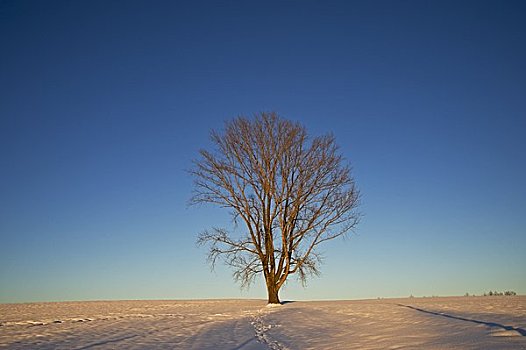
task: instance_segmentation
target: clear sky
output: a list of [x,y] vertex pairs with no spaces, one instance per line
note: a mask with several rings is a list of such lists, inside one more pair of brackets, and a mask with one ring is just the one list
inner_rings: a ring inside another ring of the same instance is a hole
[[526,294],[526,2],[522,1],[225,1],[6,1],[0,3],[0,302],[52,300],[267,297],[261,282],[244,292],[232,280],[228,269],[220,267],[212,274],[205,260],[205,249],[195,247],[196,234],[211,226],[228,226],[228,213],[212,207],[186,207],[193,185],[186,171],[200,148],[209,148],[208,131],[221,128],[225,120],[262,111],[276,111],[286,118],[301,121],[314,136],[333,131],[344,155],[352,162],[354,176],[363,196],[360,211],[365,215],[355,235],[326,245],[321,278],[313,279],[305,290],[293,279],[280,294],[282,299],[342,299],[429,295],[458,295],[498,289]]

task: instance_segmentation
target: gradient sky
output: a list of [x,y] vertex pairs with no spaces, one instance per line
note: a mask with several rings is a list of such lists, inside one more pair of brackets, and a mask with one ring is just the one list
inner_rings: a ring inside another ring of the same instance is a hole
[[211,226],[229,226],[228,213],[213,207],[187,207],[193,183],[186,172],[199,149],[209,147],[208,133],[235,116],[273,110],[290,119],[302,122],[313,135],[333,132],[352,168],[362,196],[363,219],[355,235],[326,245],[323,272],[304,289],[293,278],[281,293],[281,299],[343,299],[431,295],[457,295],[507,289],[526,294],[526,31],[526,3],[522,1],[339,1],[254,1],[0,1],[0,302],[100,299],[154,299],[267,297],[261,281],[247,291],[241,291],[224,266],[211,273],[202,248],[195,247],[196,234]]

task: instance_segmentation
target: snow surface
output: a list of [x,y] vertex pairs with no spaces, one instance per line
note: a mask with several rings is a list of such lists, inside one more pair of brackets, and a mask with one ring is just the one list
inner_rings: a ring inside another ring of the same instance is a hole
[[526,349],[526,296],[510,297],[466,297],[387,299],[352,301],[331,301],[289,302],[277,307],[267,307],[264,300],[141,301],[110,301],[10,304],[0,304],[0,349],[241,349],[422,349]]

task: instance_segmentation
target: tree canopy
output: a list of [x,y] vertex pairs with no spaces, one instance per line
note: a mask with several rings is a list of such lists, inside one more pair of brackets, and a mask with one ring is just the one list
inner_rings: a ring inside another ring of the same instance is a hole
[[248,286],[259,273],[264,275],[270,303],[279,303],[278,292],[290,275],[297,275],[304,284],[308,276],[319,274],[319,266],[321,259],[318,248],[321,243],[345,235],[356,227],[360,217],[356,210],[359,200],[359,192],[351,175],[350,167],[339,152],[334,136],[330,134],[311,138],[302,124],[286,120],[273,112],[256,114],[254,118],[238,117],[226,123],[224,132],[212,131],[211,138],[214,150],[202,150],[191,171],[195,184],[191,203],[211,203],[229,210],[234,222],[242,230],[231,230],[215,227],[198,235],[198,243],[209,247],[208,257],[213,266],[220,259],[233,268],[234,278],[244,286]]

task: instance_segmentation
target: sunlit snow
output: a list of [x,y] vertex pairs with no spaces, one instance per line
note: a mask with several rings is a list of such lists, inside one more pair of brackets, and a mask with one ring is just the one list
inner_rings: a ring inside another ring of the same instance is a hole
[[112,301],[13,304],[0,304],[0,348],[13,349],[243,349],[502,349],[526,349],[526,297],[516,297],[471,297],[386,299],[355,301],[333,301],[289,302],[277,307],[267,307],[266,302],[261,300],[142,301]]

